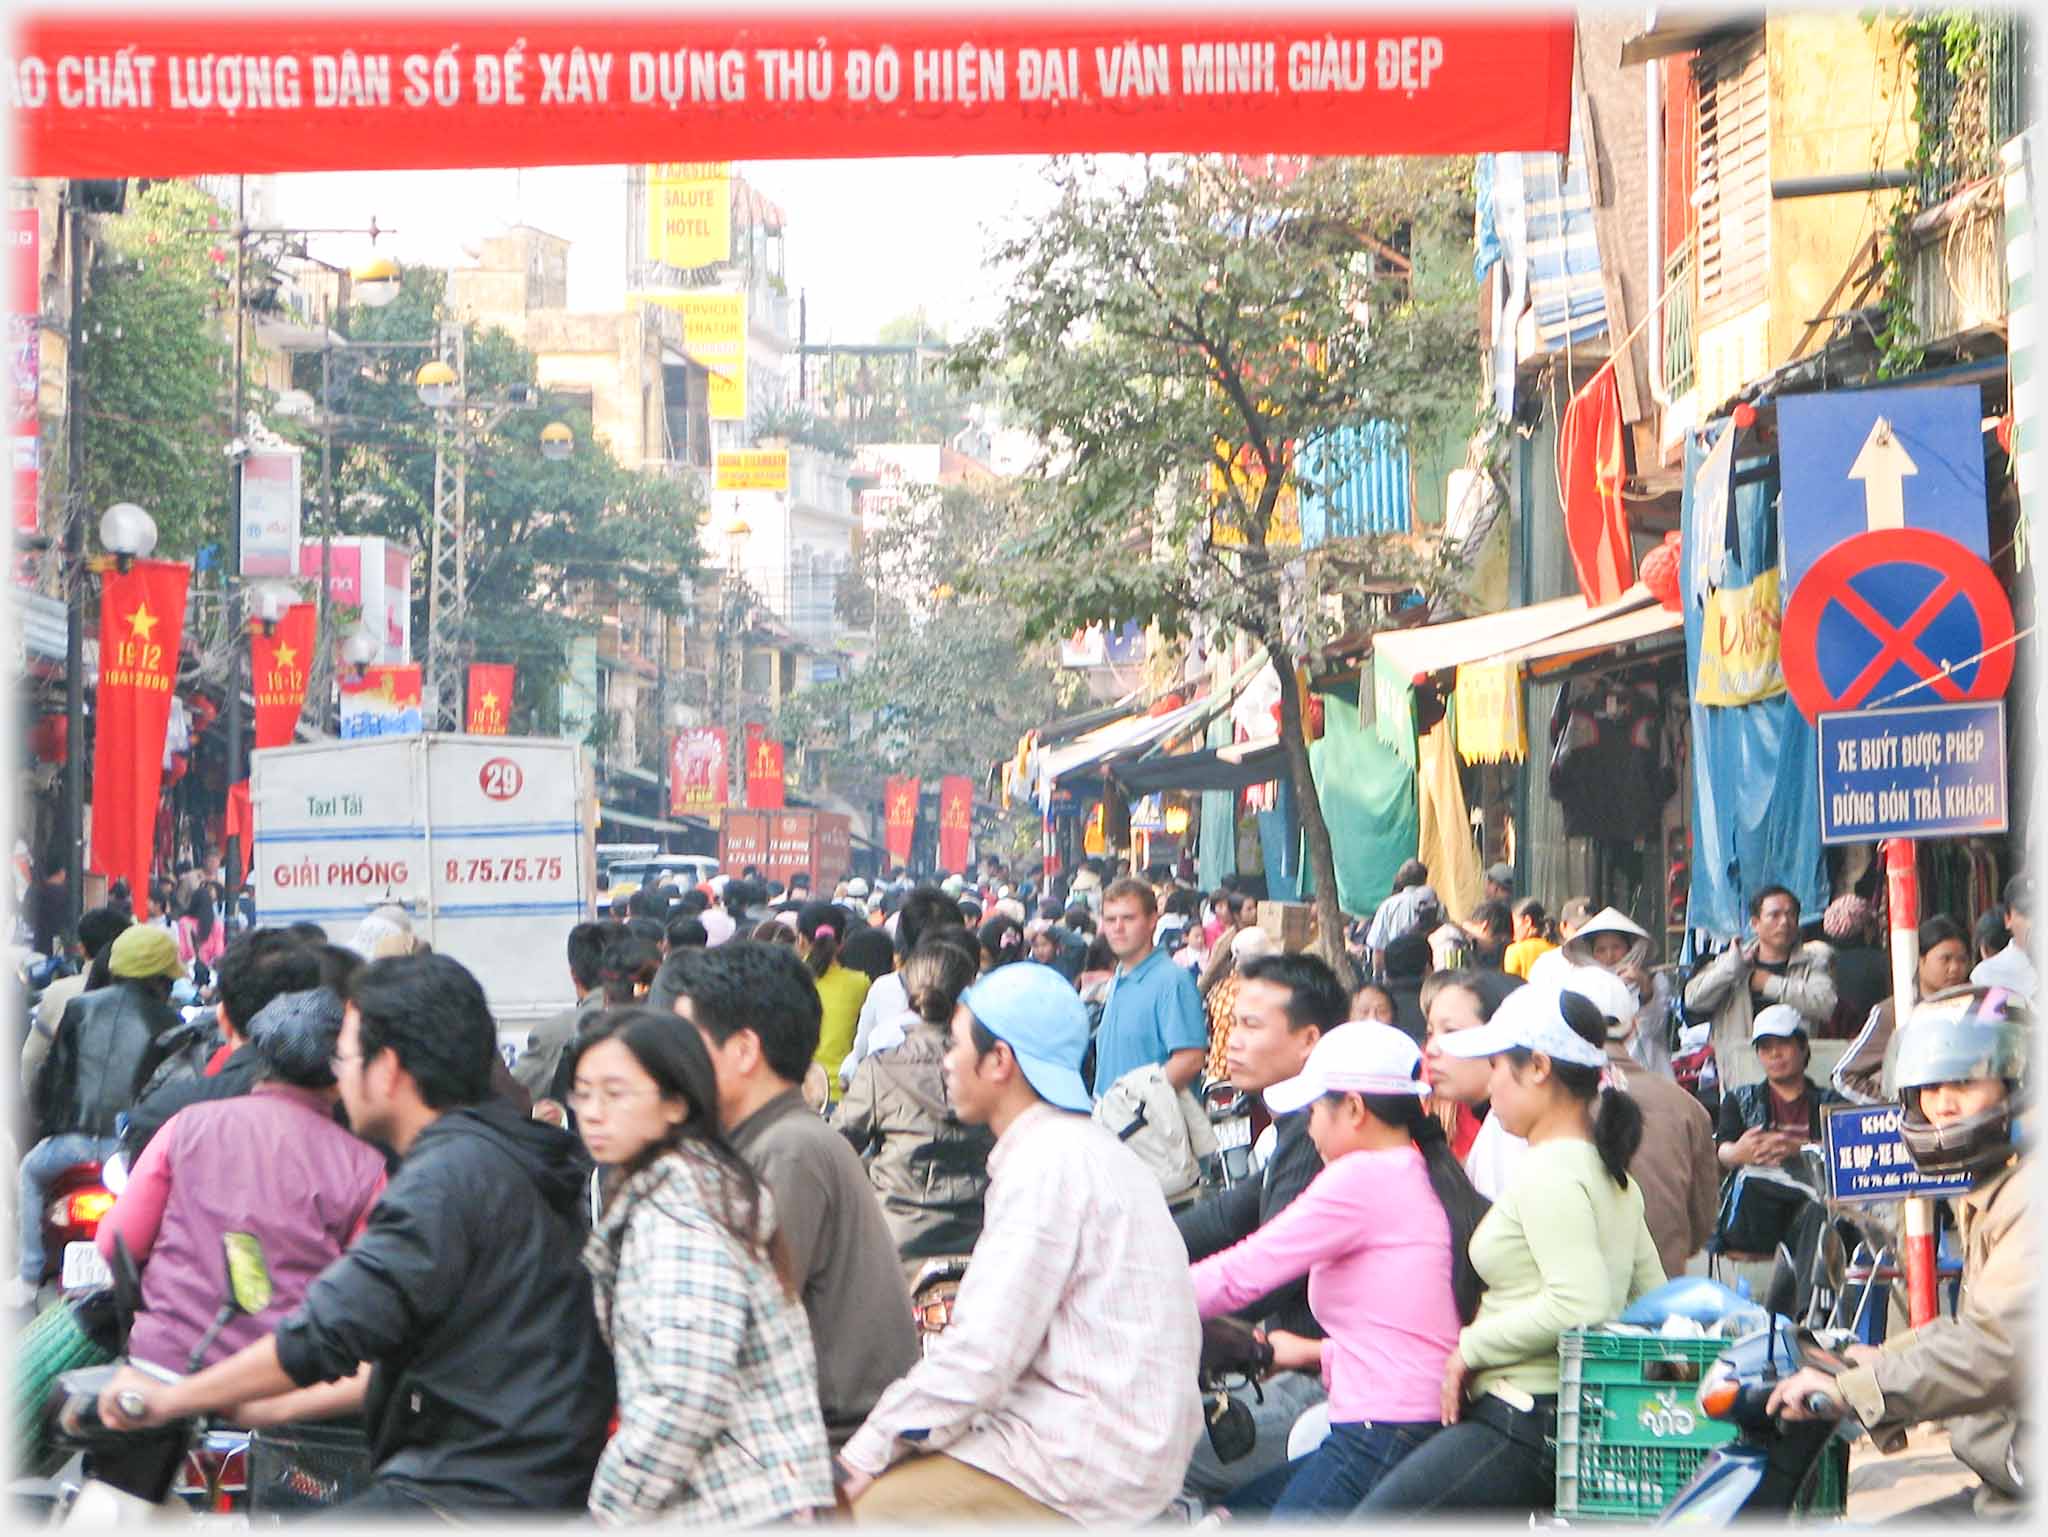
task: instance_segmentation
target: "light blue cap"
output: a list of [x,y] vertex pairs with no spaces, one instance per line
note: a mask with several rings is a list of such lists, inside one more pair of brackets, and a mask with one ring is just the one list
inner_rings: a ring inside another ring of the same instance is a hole
[[1086,1113],[1093,1103],[1079,1071],[1090,1037],[1087,1013],[1074,988],[1054,968],[1023,960],[995,968],[970,987],[959,1001],[988,1032],[1010,1046],[1028,1083],[1041,1098],[1061,1108]]

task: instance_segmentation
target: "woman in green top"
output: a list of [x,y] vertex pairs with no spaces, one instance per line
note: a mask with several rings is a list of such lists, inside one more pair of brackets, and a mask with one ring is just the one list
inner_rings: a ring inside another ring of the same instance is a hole
[[839,950],[856,919],[847,909],[829,902],[812,902],[800,909],[796,923],[798,948],[816,984],[821,1004],[821,1026],[815,1060],[826,1073],[830,1098],[836,1102],[841,1091],[839,1069],[854,1042],[859,1014],[871,983],[868,976],[838,963]]
[[1443,1390],[1443,1430],[1416,1449],[1379,1484],[1360,1511],[1547,1510],[1554,1505],[1558,1339],[1566,1329],[1612,1321],[1635,1298],[1666,1280],[1643,1218],[1643,1196],[1626,1171],[1642,1139],[1642,1114],[1630,1095],[1603,1087],[1606,1024],[1596,1005],[1578,994],[1527,984],[1506,997],[1486,1025],[1443,1036],[1439,1049],[1458,1056],[1489,1058],[1492,1114],[1529,1143],[1506,1189],[1472,1236],[1469,1255],[1487,1290],[1447,1364]]

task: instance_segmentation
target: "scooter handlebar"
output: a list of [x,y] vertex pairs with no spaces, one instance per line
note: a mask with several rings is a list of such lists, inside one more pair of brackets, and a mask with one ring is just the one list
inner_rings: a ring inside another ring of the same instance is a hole
[[1805,1401],[1805,1407],[1808,1413],[1816,1417],[1835,1417],[1839,1412],[1839,1405],[1833,1397],[1823,1392],[1816,1390],[1808,1395]]

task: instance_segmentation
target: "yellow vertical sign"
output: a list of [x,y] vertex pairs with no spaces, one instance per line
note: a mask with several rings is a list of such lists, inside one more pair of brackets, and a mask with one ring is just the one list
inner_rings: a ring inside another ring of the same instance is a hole
[[646,250],[648,261],[688,271],[731,260],[731,171],[730,162],[668,162],[651,164],[646,168],[647,206]]
[[747,306],[745,293],[713,290],[643,293],[636,297],[678,310],[684,321],[684,345],[690,356],[705,364],[711,375],[708,396],[710,418],[721,421],[744,421],[746,417]]

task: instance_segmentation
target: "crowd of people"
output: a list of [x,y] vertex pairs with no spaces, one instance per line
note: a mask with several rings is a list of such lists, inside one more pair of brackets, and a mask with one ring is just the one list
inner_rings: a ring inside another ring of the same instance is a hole
[[[1956,1443],[1993,1505],[2016,1498],[2025,1203],[2009,1124],[2022,1087],[2030,881],[2008,887],[2004,942],[1968,982],[1969,935],[1944,918],[1922,928],[1921,1007],[1901,1028],[1879,991],[1833,1084],[1809,1076],[1812,1039],[1836,1031],[1870,910],[1838,901],[1808,940],[1792,893],[1771,886],[1752,902],[1753,933],[1675,987],[1630,916],[1575,899],[1553,917],[1497,865],[1474,912],[1451,921],[1418,862],[1345,938],[1360,985],[1264,930],[1255,895],[1084,867],[1044,889],[987,861],[969,878],[775,885],[750,868],[702,885],[639,887],[566,936],[573,1007],[531,1029],[508,1065],[478,979],[419,941],[401,909],[369,913],[348,946],[305,928],[181,936],[96,909],[80,932],[95,961],[23,1068],[36,1139],[21,1164],[21,1307],[46,1268],[31,1222],[50,1172],[74,1155],[126,1152],[131,1174],[98,1238],[141,1263],[145,1314],[102,1415],[123,1426],[216,1412],[254,1426],[350,1416],[364,1425],[377,1471],[360,1511],[417,1516],[582,1508],[604,1523],[673,1518],[760,1524],[848,1506],[857,1521],[1141,1521],[1217,1507],[1235,1517],[1549,1509],[1555,1485],[1559,1342],[1690,1269],[1762,1259],[1724,1194],[1743,1169],[1793,1160],[1837,1097],[1904,1090],[1909,1138],[1982,1176],[1963,1213],[1965,1304],[1955,1317],[1864,1354],[1829,1393],[1864,1425],[1971,1414],[1988,1422]],[[1261,1146],[1250,1176],[1216,1190],[1176,1182],[1176,1108],[1224,1081],[1249,1098]],[[1204,1332],[1228,1317],[1264,1336],[1273,1373],[1237,1398],[1251,1445],[1221,1446],[1197,1384]],[[204,1340],[226,1282],[223,1232],[256,1233],[275,1283],[269,1307]],[[921,1351],[909,1299],[925,1265],[965,1258],[950,1325]],[[1925,1047],[1963,1028],[1993,1043],[1973,1058]],[[1307,1454],[1289,1457],[1291,1433],[1312,1415],[1329,1425]],[[1674,1065],[1710,1044],[1714,1070],[1679,1079]],[[195,988],[209,1009],[181,1019],[172,988]]]

